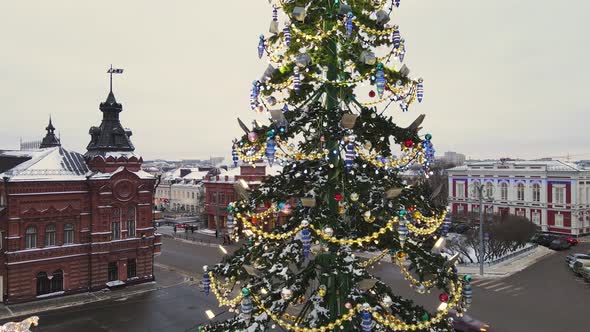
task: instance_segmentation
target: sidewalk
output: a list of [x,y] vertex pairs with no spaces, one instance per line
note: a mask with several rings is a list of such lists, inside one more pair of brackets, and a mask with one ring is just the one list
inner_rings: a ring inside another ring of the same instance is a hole
[[[206,232],[202,230],[195,230],[194,233],[190,231],[186,231],[186,233],[184,229],[178,229],[175,234],[172,226],[162,226],[157,228],[157,232],[163,235],[163,237],[174,238],[174,239],[193,244],[211,247],[218,247],[220,244],[226,246],[223,243],[223,237],[216,238],[214,233]],[[231,244],[235,246],[235,243]]]
[[24,303],[8,305],[4,305],[0,304],[0,321],[8,320],[12,320],[19,317],[35,315],[43,312],[62,309],[68,307],[78,306],[100,301],[125,298],[161,289],[172,287],[187,282],[188,278],[172,271],[158,266],[154,266],[154,272],[156,277],[156,281],[130,286],[124,288],[119,290],[108,290],[89,293],[82,293],[62,297],[40,300]]
[[[479,275],[479,266],[457,266],[459,274],[469,274],[476,278],[503,278],[523,270],[548,255],[555,253],[555,251],[539,245],[538,247],[530,251],[506,261],[490,266],[484,266],[484,276]],[[378,256],[380,252],[355,252],[356,256],[369,259]],[[385,255],[381,260],[385,262],[390,262],[391,260],[390,255]]]
[[532,265],[544,257],[555,253],[555,251],[542,246],[537,246],[535,249],[513,259],[490,266],[484,266],[484,274],[482,277],[479,273],[479,266],[458,266],[458,270],[460,274],[469,274],[476,278],[503,278],[513,274],[519,272]]

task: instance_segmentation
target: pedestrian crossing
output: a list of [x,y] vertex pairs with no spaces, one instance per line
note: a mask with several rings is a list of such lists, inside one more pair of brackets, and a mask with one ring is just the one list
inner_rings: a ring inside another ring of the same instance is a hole
[[523,285],[511,283],[500,279],[476,279],[471,282],[472,286],[477,289],[477,288],[486,290],[511,296],[518,296],[525,293],[526,289]]

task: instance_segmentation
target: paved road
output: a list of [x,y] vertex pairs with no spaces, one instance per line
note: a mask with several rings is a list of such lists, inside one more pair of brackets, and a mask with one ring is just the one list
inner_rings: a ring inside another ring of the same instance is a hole
[[[474,302],[470,314],[492,325],[496,331],[575,332],[587,331],[587,306],[590,296],[590,286],[572,275],[565,266],[564,258],[571,250],[551,255],[525,270],[507,278],[496,280],[474,280]],[[222,312],[213,295],[205,296],[196,285],[184,284],[119,301],[107,301],[40,315],[42,328],[37,331],[57,332],[70,331],[98,332],[107,331],[195,331],[195,326],[206,320],[205,310],[210,309],[217,313]],[[192,245],[169,239],[164,239],[163,253],[157,260],[157,264],[169,266],[177,272],[184,271],[200,276],[202,264],[215,264],[221,256],[219,249]],[[413,298],[433,311],[437,303],[438,292],[423,297],[415,293],[391,264],[381,264],[374,269],[374,273],[383,277],[400,295]],[[590,243],[582,243],[575,251],[590,250]]]
[[503,279],[492,281],[474,280],[474,302],[470,314],[485,321],[490,322],[498,331],[575,332],[590,331],[589,322],[590,284],[586,283],[581,279],[574,276],[565,263],[565,256],[572,252],[581,252],[590,250],[590,243],[583,243],[567,251],[558,252],[545,258],[539,262],[518,273]]

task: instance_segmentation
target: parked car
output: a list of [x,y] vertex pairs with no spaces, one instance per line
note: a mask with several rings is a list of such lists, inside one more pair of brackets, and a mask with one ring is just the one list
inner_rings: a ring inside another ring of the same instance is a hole
[[578,275],[582,275],[584,268],[590,268],[590,260],[576,260],[572,265],[573,272]]
[[578,253],[574,254],[570,254],[567,256],[566,257],[566,263],[572,268],[573,263],[577,260],[580,259],[590,259],[590,252],[587,254]]
[[468,315],[464,314],[458,314],[456,310],[450,309],[448,311],[454,330],[460,332],[470,332],[491,331],[489,325],[475,319]]
[[549,246],[553,240],[557,239],[557,236],[550,234],[537,234],[532,240],[533,242],[546,247],[550,247]]
[[570,236],[566,236],[565,239],[568,243],[570,243],[571,246],[574,246],[578,244],[579,242],[577,238]]
[[567,242],[564,238],[554,238],[556,239],[552,240],[548,247],[551,249],[556,250],[562,250],[569,249],[571,246],[571,244]]
[[463,234],[468,231],[471,227],[468,224],[460,222],[456,222],[452,223],[449,229],[449,232],[452,233]]
[[587,283],[590,283],[590,267],[583,266],[580,273],[581,275]]

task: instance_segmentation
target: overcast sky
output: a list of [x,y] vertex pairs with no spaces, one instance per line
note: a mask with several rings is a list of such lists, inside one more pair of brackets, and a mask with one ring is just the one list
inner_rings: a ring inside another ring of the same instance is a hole
[[[111,63],[126,70],[115,78],[114,89],[118,101],[123,103],[122,123],[133,130],[132,140],[138,153],[147,158],[194,158],[223,155],[230,160],[231,139],[242,134],[234,119],[238,116],[247,121],[257,117],[249,109],[249,91],[252,80],[258,78],[267,65],[256,56],[257,37],[268,30],[272,10],[267,0],[184,1],[112,0],[90,1],[60,0],[40,1],[3,1],[0,5],[0,148],[18,148],[19,137],[28,140],[41,138],[50,113],[66,147],[83,153],[89,140],[88,127],[100,124],[99,104],[108,94],[107,68]],[[526,0],[493,1],[475,0],[404,0],[394,17],[407,44],[406,64],[412,69],[411,76],[425,78],[425,100],[403,115],[396,106],[386,111],[405,126],[421,113],[425,113],[424,132],[431,132],[438,152],[450,150],[481,158],[563,156],[569,153],[575,159],[590,159],[588,90],[590,37],[590,2],[585,0],[552,1]]]

